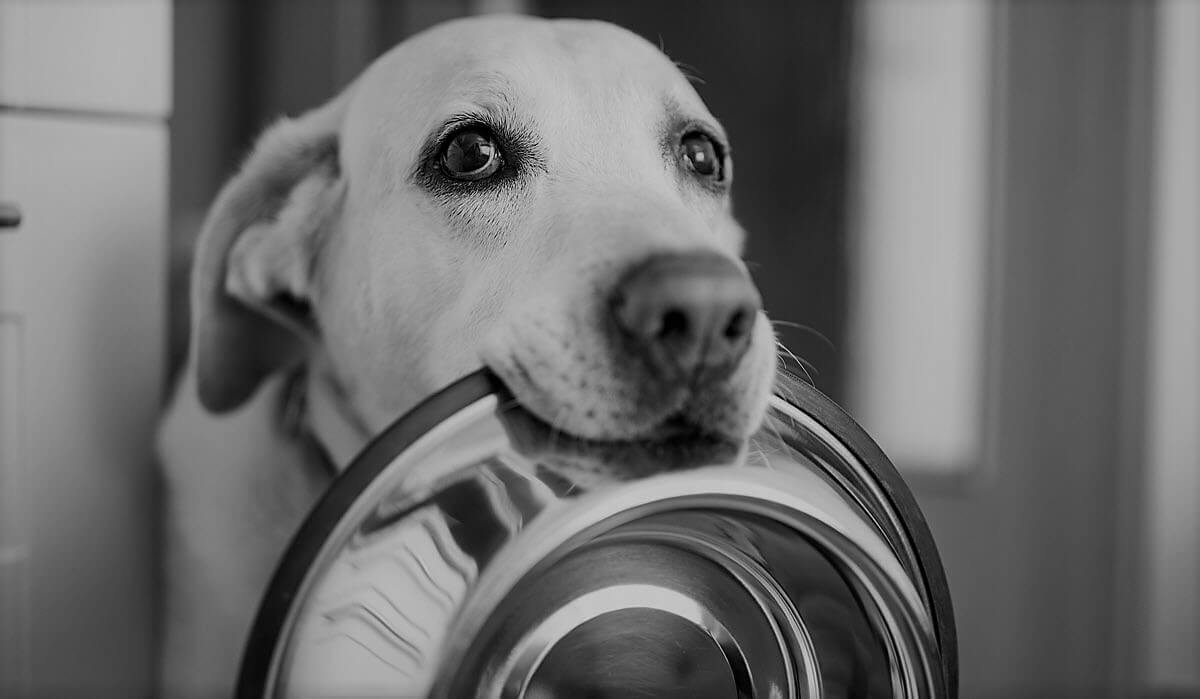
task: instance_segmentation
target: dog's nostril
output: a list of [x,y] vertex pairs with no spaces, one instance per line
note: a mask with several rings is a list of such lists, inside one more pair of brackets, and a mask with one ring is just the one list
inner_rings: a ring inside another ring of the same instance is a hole
[[687,335],[690,323],[685,312],[679,309],[672,308],[667,310],[663,315],[658,333],[658,337],[665,340],[675,337],[682,337]]
[[739,339],[746,334],[746,313],[744,309],[739,309],[734,313],[726,327],[723,334],[726,339],[732,341]]

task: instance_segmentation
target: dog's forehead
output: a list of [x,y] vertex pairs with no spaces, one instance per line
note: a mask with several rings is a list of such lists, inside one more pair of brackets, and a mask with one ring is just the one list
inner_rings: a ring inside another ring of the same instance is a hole
[[633,33],[606,22],[581,20],[549,20],[515,16],[471,18],[449,22],[410,38],[376,61],[358,81],[343,133],[343,157],[364,163],[388,160],[391,167],[414,156],[422,140],[448,117],[480,107],[516,112],[544,127],[567,124],[579,129],[591,124],[617,130],[643,125],[651,128],[668,109],[712,121],[702,101],[677,67],[657,47]]

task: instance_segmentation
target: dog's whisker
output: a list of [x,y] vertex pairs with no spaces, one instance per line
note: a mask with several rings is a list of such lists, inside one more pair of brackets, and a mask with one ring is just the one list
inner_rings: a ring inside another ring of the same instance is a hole
[[776,337],[775,344],[781,356],[785,355],[793,360],[797,364],[807,364],[807,362],[802,360],[784,344],[782,340]]
[[819,370],[810,362],[798,357],[791,353],[782,350],[776,353],[777,357],[785,368],[791,364],[794,364],[811,377],[813,375],[820,375]]
[[814,327],[796,322],[771,319],[770,322],[773,327],[788,327],[803,331],[809,334],[819,340],[831,350],[836,352],[836,345],[825,335]]
[[[809,383],[814,386],[816,385],[812,377],[812,372],[819,373],[814,366],[798,357],[779,340],[775,343],[781,352],[787,355],[781,354],[780,359],[786,363],[786,359],[790,357],[795,363],[798,368],[803,371]],[[783,370],[786,370],[786,365]]]
[[811,326],[791,321],[776,319],[770,319],[771,326],[778,326],[789,327],[806,330],[812,330]]

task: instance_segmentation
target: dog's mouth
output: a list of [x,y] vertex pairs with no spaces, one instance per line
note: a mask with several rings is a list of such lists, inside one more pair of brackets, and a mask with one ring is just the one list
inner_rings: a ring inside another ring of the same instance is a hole
[[541,468],[568,482],[570,490],[585,489],[605,483],[630,481],[662,473],[709,465],[732,463],[739,459],[749,439],[736,439],[708,431],[682,413],[673,414],[638,437],[609,439],[581,436],[555,426],[523,407],[510,405],[498,412],[516,450],[539,463]]

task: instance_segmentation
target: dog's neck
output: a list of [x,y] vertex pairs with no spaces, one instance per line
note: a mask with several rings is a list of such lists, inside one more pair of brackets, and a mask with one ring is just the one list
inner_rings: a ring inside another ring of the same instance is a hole
[[351,406],[344,392],[326,372],[307,367],[298,369],[290,380],[285,416],[291,433],[309,437],[323,453],[330,472],[335,475],[341,473],[366,445],[372,436]]

